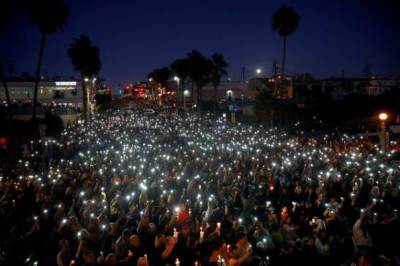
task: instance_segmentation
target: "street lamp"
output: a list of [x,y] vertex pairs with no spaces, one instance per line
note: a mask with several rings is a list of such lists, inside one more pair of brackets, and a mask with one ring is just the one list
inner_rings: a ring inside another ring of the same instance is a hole
[[156,98],[155,95],[155,84],[153,84],[154,79],[152,77],[148,78],[149,85],[148,83],[150,90],[150,97],[148,97],[152,100],[154,100]]
[[258,69],[257,67],[256,72],[258,75],[261,74],[262,71],[259,67]]
[[96,87],[95,86],[97,79],[98,78],[94,77],[92,79],[92,85],[90,89],[89,96],[90,114],[93,114],[94,112],[95,106],[94,102],[93,95],[95,95],[96,91]]
[[180,105],[181,101],[180,103],[181,97],[180,88],[179,84],[180,86],[180,78],[178,76],[174,76],[173,78],[175,82],[176,80],[177,84],[177,95],[176,100],[177,98],[177,104],[179,103]]
[[[88,120],[91,111],[90,92],[90,88],[87,87],[89,86],[85,84],[84,86],[84,90],[85,89],[83,93],[86,94],[86,98],[87,98],[85,103],[83,104],[86,104],[86,109],[84,115],[85,119]],[[84,83],[89,83],[89,79],[90,80],[88,77],[84,77]],[[89,111],[88,109],[89,107]]]
[[185,111],[186,109],[186,97],[189,96],[190,92],[190,91],[186,89],[185,91],[184,89],[183,96],[183,107]]
[[379,114],[379,120],[384,122],[385,121],[386,121],[388,117],[387,113],[383,113],[385,112]]
[[388,147],[389,139],[389,135],[387,131],[386,133],[386,121],[388,118],[388,114],[384,112],[381,112],[378,117],[380,121],[380,130],[379,135],[381,150],[386,151]]

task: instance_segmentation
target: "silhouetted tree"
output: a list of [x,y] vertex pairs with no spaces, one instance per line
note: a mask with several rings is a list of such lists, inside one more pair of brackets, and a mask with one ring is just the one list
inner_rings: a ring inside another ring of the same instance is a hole
[[[4,29],[6,25],[14,16],[17,10],[18,6],[17,1],[13,0],[4,0],[0,1],[0,34]],[[5,76],[5,72],[2,60],[0,57],[0,78],[2,82],[5,91],[7,106],[8,104],[8,115],[10,120],[12,119],[11,108],[11,103],[9,91],[7,81]],[[12,76],[11,70],[8,77]],[[9,69],[10,71],[10,62],[8,62]]]
[[18,5],[18,1],[14,0],[3,0],[1,1],[0,2],[0,31],[1,33],[4,29],[6,25],[14,16],[19,6]]
[[217,88],[219,85],[221,81],[222,76],[228,75],[227,74],[227,70],[228,64],[225,60],[224,56],[223,55],[218,53],[214,53],[211,57],[212,66],[211,75],[211,82],[213,86],[214,90],[214,112],[216,111],[218,102],[217,97]]
[[175,75],[179,78],[179,87],[177,91],[177,96],[178,102],[182,102],[184,97],[183,92],[184,87],[187,79],[189,75],[189,69],[188,60],[186,59],[177,59],[171,64],[170,68]]
[[100,54],[100,50],[98,46],[93,45],[90,39],[87,35],[82,35],[78,38],[75,38],[68,49],[67,53],[70,58],[75,70],[80,72],[82,86],[83,98],[83,117],[86,123],[88,118],[87,109],[87,104],[88,100],[87,93],[87,84],[84,78],[92,78],[100,72],[101,66]]
[[62,0],[25,0],[24,4],[27,11],[28,11],[31,23],[40,31],[41,37],[39,53],[36,69],[33,102],[32,120],[36,120],[36,114],[37,96],[41,70],[43,56],[45,43],[48,36],[53,34],[58,31],[62,31],[66,24],[67,19],[70,15],[70,11],[67,7]]
[[299,22],[299,16],[297,12],[293,8],[282,6],[274,13],[272,18],[273,22],[272,27],[273,31],[277,32],[283,39],[283,48],[282,65],[281,69],[282,79],[284,76],[285,67],[286,53],[286,42],[287,36],[291,35],[298,28]]
[[98,92],[95,96],[96,102],[97,107],[98,105],[99,110],[105,110],[110,108],[111,107],[112,97],[111,93]]
[[11,118],[11,114],[10,110],[11,102],[9,92],[8,86],[4,72],[3,65],[1,61],[0,62],[0,76],[5,92],[7,105],[8,105],[9,114],[9,118]]
[[155,69],[151,72],[148,74],[148,78],[153,80],[153,82],[157,84],[159,87],[163,87],[167,86],[167,83],[169,79],[170,79],[172,75],[172,71],[167,67],[162,67],[164,68],[159,68]]
[[197,95],[197,103],[200,111],[201,110],[202,98],[202,88],[211,81],[211,77],[213,66],[213,64],[211,60],[204,56],[198,51],[192,51],[187,55],[189,64],[189,76],[194,84],[196,85]]

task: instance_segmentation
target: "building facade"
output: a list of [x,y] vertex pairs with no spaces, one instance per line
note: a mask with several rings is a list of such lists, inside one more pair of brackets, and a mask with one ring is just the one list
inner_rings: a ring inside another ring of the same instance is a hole
[[[58,103],[62,103],[78,105],[82,105],[82,96],[81,81],[40,81],[38,91],[38,102],[42,104]],[[10,100],[13,102],[31,102],[33,98],[35,82],[32,80],[14,80],[7,82],[7,86],[9,91]],[[6,99],[6,95],[4,87],[2,83],[0,85],[0,101],[4,102]]]
[[[257,91],[250,89],[247,81],[222,81],[215,89],[212,84],[208,84],[202,88],[201,95],[203,101],[213,101],[216,99],[217,101],[246,99],[249,100],[254,100],[257,94]],[[183,90],[177,95],[181,95],[182,91],[187,91],[186,92],[186,97],[188,102],[192,101],[193,98],[195,102],[197,98],[197,90],[195,85],[193,85],[189,82],[186,82]]]
[[350,94],[359,94],[371,96],[376,96],[392,89],[400,88],[400,79],[394,78],[372,78],[368,80],[364,78],[331,78],[327,79],[293,80],[293,98],[298,102],[307,98],[320,95],[326,93],[332,96],[333,100],[340,101]]

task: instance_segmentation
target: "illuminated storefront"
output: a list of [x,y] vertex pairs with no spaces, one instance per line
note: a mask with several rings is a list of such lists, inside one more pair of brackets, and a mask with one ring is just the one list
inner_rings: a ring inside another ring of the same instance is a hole
[[[80,81],[42,81],[39,83],[38,96],[38,102],[43,104],[52,103],[66,103],[78,105],[82,105],[82,92],[81,85]],[[10,98],[12,102],[28,102],[32,101],[34,93],[34,81],[11,81],[7,82]],[[0,99],[3,103],[6,99],[6,94],[2,83],[0,86]]]

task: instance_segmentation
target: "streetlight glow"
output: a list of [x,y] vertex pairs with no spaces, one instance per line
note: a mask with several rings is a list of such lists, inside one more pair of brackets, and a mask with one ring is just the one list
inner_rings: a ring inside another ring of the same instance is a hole
[[387,120],[388,116],[387,113],[383,113],[385,112],[379,114],[379,120],[383,121]]
[[257,68],[256,71],[257,74],[261,74],[262,70],[259,68]]
[[177,81],[179,81],[180,80],[178,76],[174,76],[174,80]]

